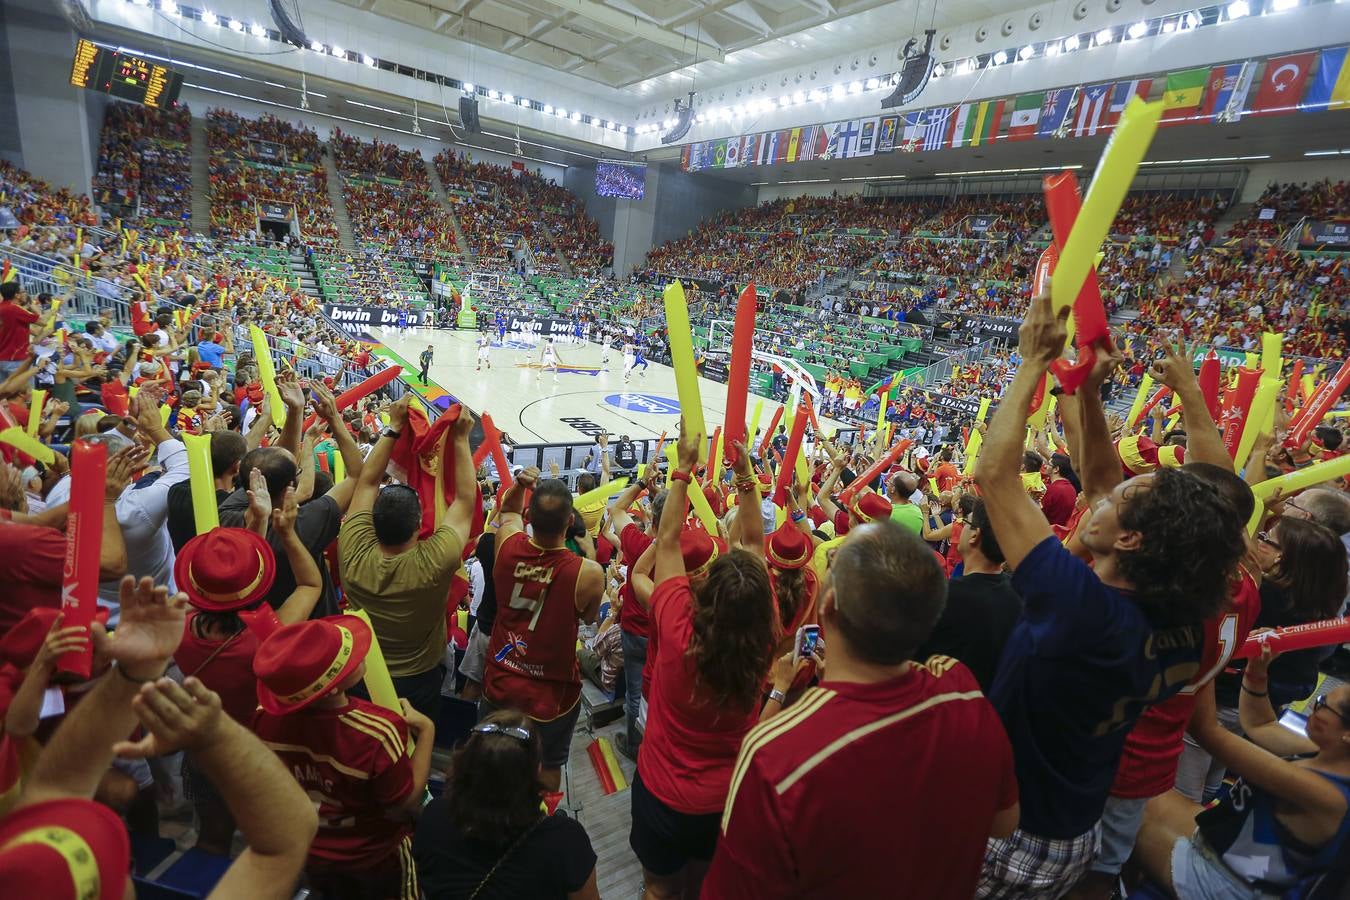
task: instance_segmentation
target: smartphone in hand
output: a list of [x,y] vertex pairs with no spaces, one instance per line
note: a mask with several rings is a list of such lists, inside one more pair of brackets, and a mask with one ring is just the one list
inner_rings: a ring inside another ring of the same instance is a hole
[[803,625],[798,630],[794,647],[794,662],[803,659],[808,659],[813,656],[820,638],[820,625]]

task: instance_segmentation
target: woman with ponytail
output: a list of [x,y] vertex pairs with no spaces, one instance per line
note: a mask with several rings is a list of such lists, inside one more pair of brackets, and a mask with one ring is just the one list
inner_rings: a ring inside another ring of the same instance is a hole
[[644,868],[645,898],[696,896],[718,840],[720,820],[737,754],[747,732],[756,721],[779,627],[764,559],[764,536],[756,483],[745,447],[736,442],[735,487],[738,493],[739,545],[723,552],[718,541],[699,528],[685,525],[687,493],[703,436],[685,433],[682,426],[675,469],[654,546],[656,587],[650,600],[648,663],[652,670],[647,729],[639,751],[637,773],[633,779],[630,843]]
[[1042,511],[1051,525],[1064,526],[1074,513],[1076,501],[1081,489],[1081,484],[1068,456],[1060,451],[1052,454],[1045,468],[1046,478],[1046,491],[1041,500]]

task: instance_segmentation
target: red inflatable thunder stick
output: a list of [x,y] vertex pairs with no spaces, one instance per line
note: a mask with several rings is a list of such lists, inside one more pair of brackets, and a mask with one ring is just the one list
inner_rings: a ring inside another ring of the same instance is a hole
[[800,453],[805,431],[809,418],[804,408],[800,405],[796,410],[785,451],[778,471],[774,494],[774,503],[781,506],[786,503],[788,489],[792,479],[798,454]]
[[1350,618],[1343,617],[1281,628],[1248,637],[1241,647],[1233,654],[1233,658],[1252,658],[1260,656],[1262,644],[1268,644],[1274,652],[1285,653],[1315,647],[1338,645],[1350,641]]
[[[350,407],[360,400],[396,379],[402,372],[401,366],[394,365],[378,372],[339,394],[334,398],[336,408],[339,412]],[[304,421],[303,430],[307,431],[317,420],[317,414],[312,414]]]
[[501,433],[496,427],[489,413],[484,412],[480,418],[484,438],[471,459],[476,470],[490,454],[497,469],[499,485],[499,503],[501,494],[510,486],[508,481],[511,477],[510,466],[501,443]]
[[[1076,345],[1079,349],[1077,361],[1071,364],[1060,359],[1051,363],[1051,370],[1065,393],[1073,394],[1086,378],[1095,362],[1094,345],[1109,346],[1110,334],[1094,268],[1090,268],[1073,304]],[[1043,187],[1056,250],[1055,259],[1046,264],[1050,275],[1069,237],[1082,205],[1082,198],[1076,177],[1071,171],[1044,178]],[[1036,281],[1041,281],[1041,266],[1038,262]]]
[[1221,365],[1216,353],[1211,349],[1203,359],[1199,368],[1198,383],[1209,413],[1213,421],[1221,424],[1221,406],[1220,397]]
[[[91,626],[96,616],[103,526],[103,510],[107,465],[107,445],[77,440],[71,452],[71,489],[66,532],[67,542],[62,582],[62,627]],[[89,678],[92,670],[93,647],[92,639],[83,650],[64,653],[57,659],[57,670]]]
[[1325,382],[1308,401],[1292,423],[1284,445],[1289,448],[1296,448],[1302,445],[1312,431],[1321,421],[1350,385],[1350,359],[1342,364],[1335,377]]
[[914,442],[907,438],[897,441],[895,445],[875,463],[856,477],[854,481],[840,493],[840,498],[845,506],[850,502],[853,496],[883,473],[892,467],[897,461]]
[[747,444],[746,423],[746,407],[748,398],[750,373],[753,351],[753,338],[757,312],[757,297],[754,282],[750,281],[740,294],[736,311],[727,387],[727,404],[724,418],[723,453],[727,465],[734,465],[737,460],[736,442]]
[[1225,447],[1231,458],[1235,458],[1240,440],[1263,370],[1238,367],[1236,385],[1226,392],[1225,399],[1224,420],[1222,424],[1222,433]]
[[765,432],[759,448],[759,456],[763,459],[768,452],[768,449],[778,426],[783,417],[784,411],[784,407],[779,406],[776,410]]

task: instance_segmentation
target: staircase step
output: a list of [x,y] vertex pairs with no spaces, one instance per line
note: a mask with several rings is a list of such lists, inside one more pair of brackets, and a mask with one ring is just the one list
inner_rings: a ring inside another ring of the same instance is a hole
[[352,226],[345,202],[342,178],[335,164],[331,143],[322,157],[323,164],[327,177],[327,187],[334,214],[334,221],[339,231],[339,244],[344,250],[355,251],[356,247]]
[[476,259],[463,231],[453,204],[450,203],[442,182],[432,159],[428,158],[423,161],[428,173],[433,195],[447,213],[455,236],[456,246],[462,261],[468,265],[472,266]]

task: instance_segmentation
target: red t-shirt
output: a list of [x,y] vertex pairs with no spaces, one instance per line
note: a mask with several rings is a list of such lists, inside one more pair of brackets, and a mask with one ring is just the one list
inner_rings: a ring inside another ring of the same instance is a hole
[[619,536],[624,563],[628,568],[629,576],[620,590],[620,596],[622,603],[619,619],[621,629],[637,637],[647,637],[649,630],[649,613],[635,597],[631,582],[633,567],[641,556],[653,544],[653,539],[635,524],[629,523],[621,531]]
[[717,812],[723,808],[735,758],[743,739],[758,717],[759,708],[741,712],[718,705],[695,687],[694,661],[686,653],[691,639],[694,597],[686,576],[661,581],[652,595],[652,632],[649,636],[648,664],[652,671],[646,732],[639,751],[638,765],[644,785],[656,798],[678,812],[697,815]]
[[29,325],[39,319],[37,314],[12,301],[0,301],[0,361],[14,361],[24,359],[29,351],[30,337]]
[[933,900],[968,900],[974,894],[994,814],[1017,803],[1018,791],[1009,741],[994,709],[967,668],[949,657],[936,656],[897,679],[874,684],[823,681],[782,713],[751,730],[739,754],[722,821],[722,835],[703,888],[703,898],[779,897],[822,898],[895,896],[900,885],[905,895]]
[[1077,492],[1069,480],[1062,478],[1047,482],[1045,492],[1042,498],[1041,505],[1042,510],[1048,522],[1052,525],[1065,525],[1074,512],[1077,496]]
[[280,717],[259,709],[253,716],[252,731],[277,754],[312,800],[319,801],[319,830],[310,847],[310,859],[362,870],[387,858],[411,832],[409,826],[392,821],[386,813],[404,802],[413,789],[412,765],[406,751],[409,729],[401,716],[367,701],[349,697],[347,706],[339,709],[309,708]]
[[174,661],[186,676],[195,676],[207,687],[221,696],[222,708],[234,720],[247,727],[257,707],[256,679],[251,668],[258,646],[257,636],[247,627],[226,642],[208,640],[198,637],[193,630],[193,619],[199,614],[192,610],[186,618],[183,639],[174,654]]
[[1173,787],[1178,761],[1183,749],[1183,738],[1195,704],[1198,690],[1211,681],[1225,668],[1233,652],[1244,643],[1259,614],[1261,603],[1259,588],[1246,570],[1242,568],[1240,582],[1234,591],[1228,609],[1204,623],[1205,635],[1199,676],[1177,694],[1148,708],[1138,720],[1128,735],[1111,792],[1113,796],[1126,799],[1148,799],[1163,794]]
[[498,608],[488,646],[483,687],[485,697],[499,707],[517,709],[543,723],[567,714],[579,700],[581,683],[576,654],[579,615],[576,606],[576,585],[584,560],[565,548],[542,549],[521,531],[496,544],[493,574]]
[[5,560],[5,589],[0,595],[0,634],[4,634],[22,619],[30,609],[41,607],[58,608],[61,604],[61,588],[66,549],[66,535],[58,529],[0,521],[0,558]]

